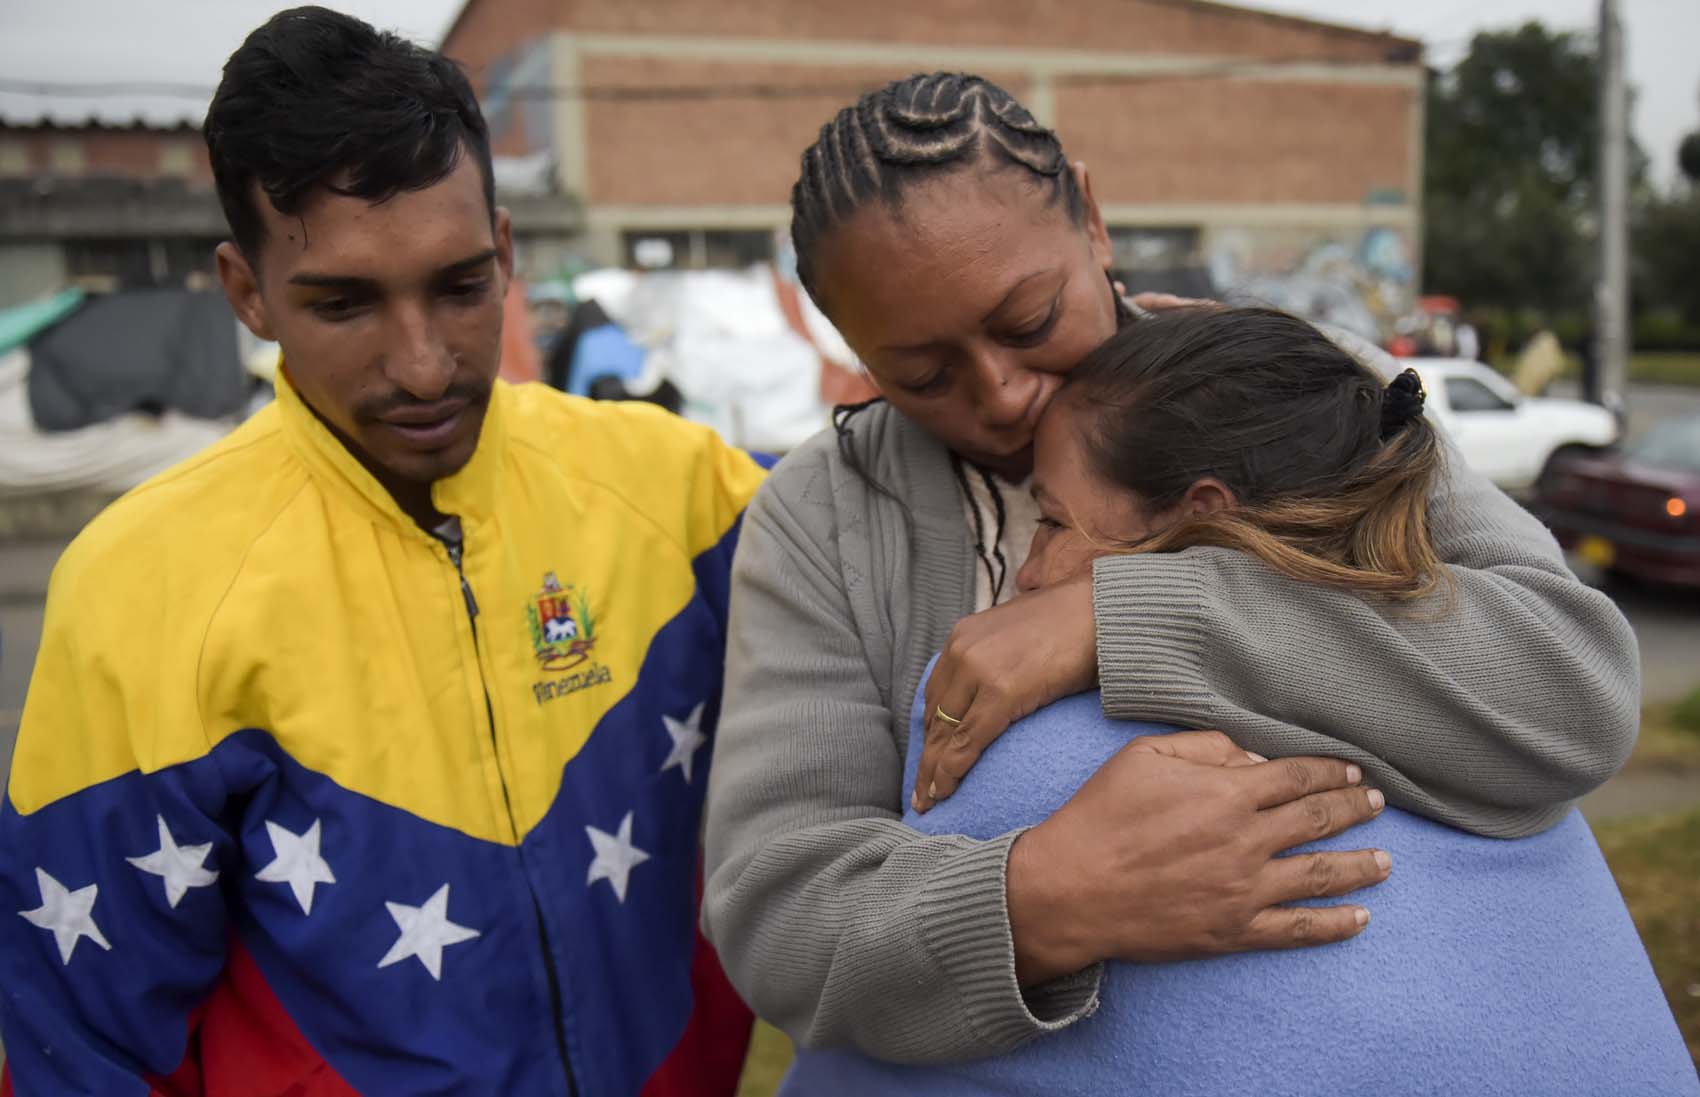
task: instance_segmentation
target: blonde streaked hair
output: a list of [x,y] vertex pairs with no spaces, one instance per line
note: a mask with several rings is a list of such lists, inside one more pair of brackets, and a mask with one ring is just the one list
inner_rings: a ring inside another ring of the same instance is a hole
[[1122,328],[1073,371],[1061,397],[1084,411],[1088,457],[1105,479],[1138,495],[1155,513],[1175,506],[1200,479],[1216,478],[1233,492],[1235,505],[1212,513],[1186,516],[1147,538],[1116,548],[1126,552],[1170,552],[1196,546],[1216,546],[1247,553],[1294,579],[1408,602],[1451,586],[1430,534],[1429,497],[1443,466],[1444,451],[1434,427],[1423,416],[1414,376],[1392,387],[1307,322],[1273,309],[1201,306],[1167,310]]

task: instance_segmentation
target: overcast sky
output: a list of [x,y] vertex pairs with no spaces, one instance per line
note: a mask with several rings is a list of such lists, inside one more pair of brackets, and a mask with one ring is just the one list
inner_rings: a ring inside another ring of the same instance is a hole
[[[283,5],[276,0],[0,0],[0,75],[13,80],[77,81],[149,80],[213,86],[223,60],[249,30]],[[1683,134],[1700,127],[1700,0],[1622,0],[1629,44],[1629,78],[1637,90],[1633,129],[1652,159],[1657,179],[1673,178],[1675,146]],[[1539,19],[1555,27],[1592,30],[1597,17],[1597,0],[1241,0],[1247,6],[1396,32],[1425,41],[1431,60],[1446,64],[1456,59],[1473,33]],[[418,39],[436,41],[460,7],[460,0],[328,0],[329,4]],[[0,91],[0,107],[9,113],[28,104],[26,98]]]

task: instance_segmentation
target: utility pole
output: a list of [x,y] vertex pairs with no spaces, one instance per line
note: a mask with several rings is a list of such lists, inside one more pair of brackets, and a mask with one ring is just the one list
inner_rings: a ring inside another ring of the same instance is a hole
[[1628,192],[1627,97],[1624,69],[1624,40],[1618,0],[1600,0],[1598,35],[1600,127],[1597,188],[1599,205],[1598,260],[1594,307],[1593,376],[1584,378],[1588,397],[1619,412],[1625,408],[1628,350]]

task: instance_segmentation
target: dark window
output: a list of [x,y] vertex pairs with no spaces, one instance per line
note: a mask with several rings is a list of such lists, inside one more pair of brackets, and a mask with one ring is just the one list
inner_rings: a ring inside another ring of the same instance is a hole
[[703,264],[711,268],[743,268],[757,263],[772,261],[775,253],[775,236],[771,230],[708,230],[703,233]]
[[1196,226],[1124,226],[1109,229],[1112,252],[1112,266],[1119,271],[1172,271],[1199,265],[1200,231]]
[[1459,377],[1449,377],[1444,380],[1449,405],[1454,412],[1512,411],[1515,405],[1503,398],[1481,382],[1471,378]]
[[623,239],[625,262],[628,267],[643,269],[672,269],[690,266],[690,233],[682,230],[644,230],[624,232]]
[[629,230],[621,233],[626,266],[642,269],[739,269],[761,262],[771,261],[775,254],[775,233],[766,229],[744,230],[710,229],[659,229],[655,230]]
[[1649,432],[1641,441],[1630,448],[1628,454],[1635,462],[1652,466],[1700,473],[1700,417],[1663,423]]
[[183,286],[194,274],[211,275],[214,270],[213,253],[218,241],[189,239],[147,240],[126,239],[70,239],[63,244],[67,273],[71,279],[104,288],[120,289]]

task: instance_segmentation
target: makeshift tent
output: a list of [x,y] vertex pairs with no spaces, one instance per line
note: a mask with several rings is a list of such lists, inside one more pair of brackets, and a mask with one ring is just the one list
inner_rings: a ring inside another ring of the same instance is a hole
[[[650,349],[641,375],[631,387],[643,391],[663,379],[671,380],[684,395],[683,413],[688,418],[711,425],[733,444],[770,453],[786,453],[828,424],[828,410],[821,400],[821,358],[815,346],[789,327],[768,267],[756,266],[744,271],[655,272],[637,280],[626,300],[615,306],[598,294],[597,299],[637,345]],[[590,277],[579,277],[574,291]]]
[[5,354],[26,344],[41,332],[57,323],[80,306],[84,298],[83,290],[72,288],[51,296],[0,311],[0,354]]
[[136,413],[118,416],[79,430],[44,433],[34,425],[26,396],[26,376],[31,372],[30,355],[23,349],[0,355],[0,499],[21,498],[54,491],[87,490],[121,493],[222,438],[231,427],[224,421],[202,420],[174,413],[158,416]]
[[646,352],[617,325],[608,323],[584,331],[578,338],[569,369],[567,391],[575,395],[589,395],[596,381],[611,377],[628,386],[643,373]]
[[585,333],[611,323],[609,316],[597,301],[591,299],[582,301],[572,309],[568,321],[551,349],[545,366],[543,380],[552,387],[564,391],[568,388],[578,343]]
[[70,431],[135,411],[177,411],[197,418],[212,419],[240,414],[245,404],[249,382],[239,354],[235,320],[222,294],[168,289],[131,291],[89,298],[82,307],[35,338],[30,345],[32,363],[28,376],[29,404],[35,426],[46,431]]

